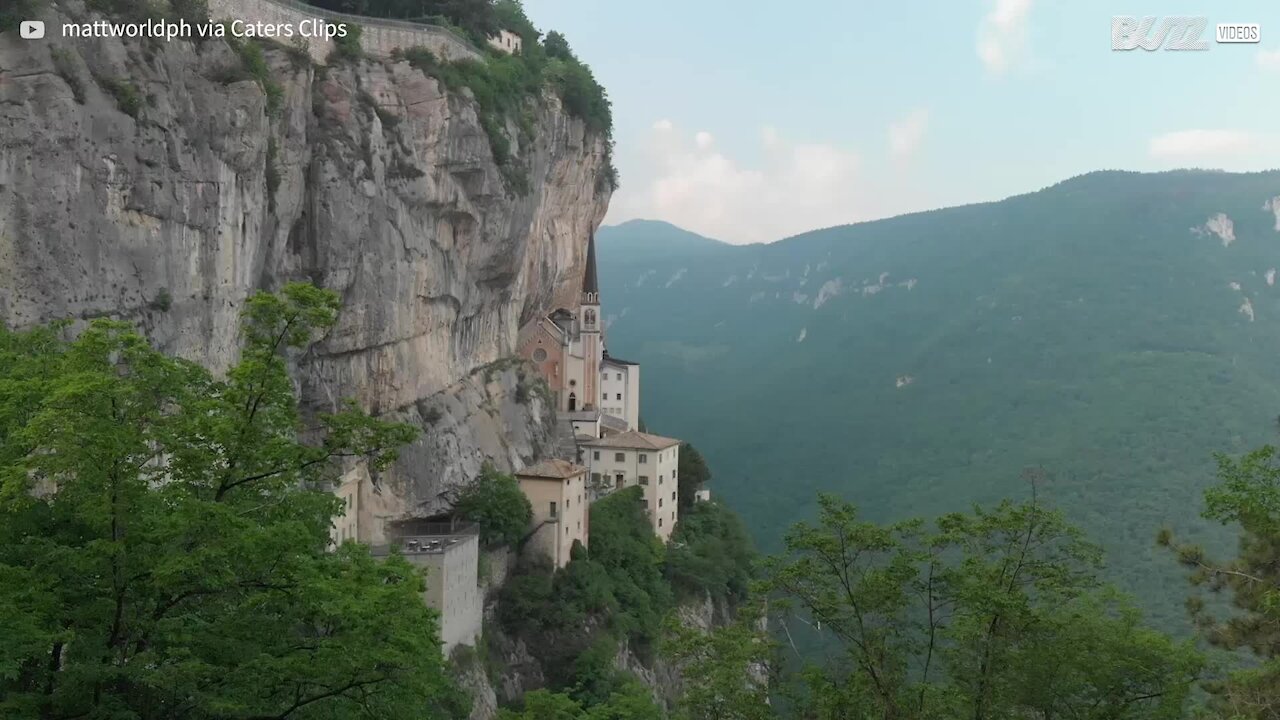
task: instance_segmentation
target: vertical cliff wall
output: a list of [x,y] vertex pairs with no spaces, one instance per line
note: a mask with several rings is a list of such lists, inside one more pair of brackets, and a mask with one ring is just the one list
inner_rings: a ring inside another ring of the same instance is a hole
[[[234,360],[241,302],[253,291],[304,278],[340,292],[345,306],[337,326],[299,361],[296,374],[306,405],[322,410],[349,396],[373,412],[417,421],[425,435],[379,483],[379,516],[430,512],[442,487],[490,455],[502,466],[534,455],[553,430],[539,398],[521,395],[517,371],[473,372],[512,353],[520,321],[574,296],[583,268],[586,236],[603,218],[610,194],[603,176],[607,149],[549,95],[533,105],[534,138],[512,152],[527,168],[531,190],[522,196],[508,191],[472,102],[407,64],[371,60],[320,69],[282,48],[265,52],[272,76],[283,92],[272,104],[257,81],[232,79],[243,60],[224,42],[25,41],[0,37],[0,322],[21,327],[62,317],[116,316],[135,322],[164,349],[221,369]],[[60,3],[61,20],[84,12],[74,4]]]

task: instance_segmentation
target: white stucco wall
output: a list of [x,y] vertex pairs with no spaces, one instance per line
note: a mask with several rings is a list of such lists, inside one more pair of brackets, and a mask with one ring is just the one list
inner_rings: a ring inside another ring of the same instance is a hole
[[[677,474],[679,445],[674,445],[661,451],[600,447],[586,447],[585,459],[593,481],[598,473],[603,481],[605,477],[612,479],[616,490],[641,484],[655,534],[666,543],[678,520],[677,503]],[[616,487],[619,474],[623,477],[621,487]],[[640,478],[647,478],[647,483],[642,482]]]
[[478,585],[479,536],[474,534],[465,536],[452,546],[440,553],[405,552],[406,559],[426,571],[424,601],[440,613],[440,628],[445,655],[461,644],[474,645],[480,634],[483,614],[483,595]]
[[639,425],[640,377],[640,367],[636,365],[617,365],[607,362],[601,368],[601,392],[600,407],[602,411],[626,421],[629,430],[637,430]]
[[[587,473],[581,473],[571,478],[561,480],[517,476],[522,491],[529,500],[532,508],[532,524],[539,529],[530,542],[541,552],[547,555],[558,568],[563,567],[570,561],[573,542],[578,541],[587,547],[589,539],[589,530],[587,510],[589,502],[586,486]],[[551,512],[551,503],[555,503],[555,517]]]

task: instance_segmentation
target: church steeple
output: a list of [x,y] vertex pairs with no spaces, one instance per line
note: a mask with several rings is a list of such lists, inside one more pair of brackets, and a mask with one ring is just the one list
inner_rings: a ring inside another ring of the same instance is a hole
[[582,291],[582,304],[599,305],[599,291],[594,238],[594,233],[589,234],[586,263]]

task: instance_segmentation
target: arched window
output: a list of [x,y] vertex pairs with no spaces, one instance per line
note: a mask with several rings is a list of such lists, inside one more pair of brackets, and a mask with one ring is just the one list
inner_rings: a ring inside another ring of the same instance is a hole
[[577,401],[576,394],[570,393],[568,400],[568,412],[575,412],[577,408]]
[[584,321],[587,326],[594,326],[596,322],[596,314],[593,309],[587,309],[584,315]]

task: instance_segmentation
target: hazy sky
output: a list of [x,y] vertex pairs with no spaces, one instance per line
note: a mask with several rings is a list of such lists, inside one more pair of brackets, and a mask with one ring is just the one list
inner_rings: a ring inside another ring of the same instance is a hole
[[[774,240],[803,230],[1028,192],[1090,170],[1200,167],[1251,170],[1280,167],[1280,4],[1274,0],[1055,0],[957,0],[878,2],[859,0],[645,0],[525,0],[526,11],[540,28],[561,30],[611,94],[622,187],[613,199],[607,223],[640,217],[665,220],[712,237],[736,243]],[[1207,16],[1208,52],[1111,51],[1111,16]],[[1215,23],[1259,22],[1262,43],[1230,45],[1213,43]]]

